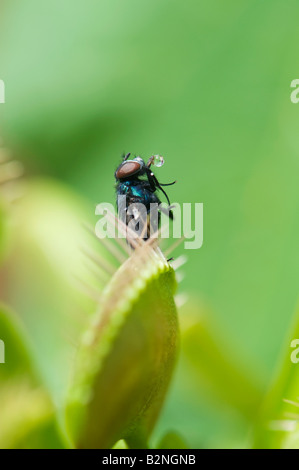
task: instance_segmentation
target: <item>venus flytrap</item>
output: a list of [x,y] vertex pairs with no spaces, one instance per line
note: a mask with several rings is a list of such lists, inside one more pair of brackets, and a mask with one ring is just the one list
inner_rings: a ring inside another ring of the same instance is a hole
[[162,405],[172,373],[177,353],[178,339],[178,327],[177,314],[173,296],[176,288],[175,273],[156,245],[142,242],[116,272],[104,290],[100,307],[83,337],[78,350],[67,399],[66,414],[67,427],[75,448],[110,448],[118,441],[124,438],[130,447],[145,447]]
[[[66,415],[69,441],[61,436],[57,420],[60,415],[60,394],[56,410],[52,398],[57,383],[62,383],[53,358],[46,355],[36,339],[37,323],[47,325],[48,340],[59,350],[60,345],[49,326],[53,318],[45,315],[45,311],[33,305],[29,310],[43,313],[36,318],[33,326],[22,312],[26,328],[33,341],[35,354],[38,350],[43,359],[52,362],[50,373],[42,364],[39,356],[27,353],[27,346],[23,346],[23,333],[19,337],[17,323],[8,314],[11,336],[3,333],[7,315],[0,324],[0,338],[4,340],[8,358],[21,347],[25,350],[26,365],[20,360],[21,369],[5,376],[9,368],[6,360],[3,378],[1,401],[8,413],[0,412],[0,417],[5,425],[0,440],[0,447],[101,447],[108,448],[125,438],[122,445],[132,447],[145,447],[158,415],[165,396],[175,362],[178,340],[177,314],[173,296],[176,288],[174,272],[158,247],[155,240],[148,243],[139,240],[133,241],[134,251],[123,240],[119,240],[119,246],[115,247],[103,240],[101,245],[106,245],[107,253],[101,252],[102,261],[99,271],[107,270],[108,251],[118,259],[119,268],[110,269],[106,276],[109,280],[101,294],[99,310],[94,316],[79,346],[67,399]],[[46,225],[39,210],[47,197],[48,186],[37,183],[29,183],[26,194],[17,204],[14,210],[15,218],[21,226],[25,221],[29,232],[23,230],[18,253],[27,254],[27,245],[31,240],[35,255],[37,246],[41,245],[53,264],[59,261],[64,267],[63,239],[59,230],[59,240],[63,242],[52,253],[53,241],[48,246],[48,229],[55,226],[64,227],[65,215],[59,219],[53,191],[49,191],[54,214],[59,223]],[[36,286],[40,280],[31,276],[30,263],[26,282]],[[60,367],[66,372],[63,359],[59,353]],[[39,301],[41,290],[37,287],[34,297]],[[14,401],[17,397],[17,412],[13,415]],[[16,339],[11,342],[9,338],[16,334]],[[55,192],[58,202],[61,195]],[[39,369],[44,377],[35,372]],[[69,247],[69,238],[65,238]],[[42,278],[40,268],[38,276]],[[20,435],[19,429],[25,430]],[[60,385],[62,396],[64,391]]]

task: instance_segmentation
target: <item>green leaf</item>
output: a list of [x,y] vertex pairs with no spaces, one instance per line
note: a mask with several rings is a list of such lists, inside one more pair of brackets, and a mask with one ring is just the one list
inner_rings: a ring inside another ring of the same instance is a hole
[[189,302],[182,312],[182,357],[188,370],[192,370],[192,376],[197,383],[197,388],[204,389],[209,396],[214,396],[220,404],[232,406],[248,419],[255,420],[256,410],[262,401],[263,395],[259,367],[254,368],[246,359],[242,357],[242,352],[238,346],[228,341],[228,337],[224,327],[220,330],[212,311],[200,305]]
[[183,438],[176,432],[172,431],[165,434],[159,443],[157,447],[159,449],[187,449],[189,448]]
[[20,378],[1,383],[0,394],[1,409],[0,410],[0,448],[4,449],[11,448],[17,449],[22,448],[58,448],[65,447],[64,440],[58,428],[54,412],[53,406],[46,391],[40,387],[33,387],[28,378]]
[[118,441],[117,441],[115,445],[114,444],[113,449],[128,449],[128,448],[127,444],[125,440],[120,440]]
[[255,447],[261,448],[299,448],[298,426],[299,416],[299,363],[294,362],[294,358],[292,358],[292,352],[296,357],[296,352],[294,348],[291,344],[296,338],[299,342],[299,309],[297,309],[294,318],[293,323],[286,338],[279,363],[271,385],[263,403],[260,413],[258,424],[256,428],[255,439]]
[[0,200],[0,262],[2,261],[4,249],[5,249],[5,245],[6,225],[6,216],[2,201]]
[[63,439],[58,427],[53,406],[48,393],[40,385],[40,381],[36,369],[28,339],[21,323],[15,315],[1,307],[0,312],[0,401],[0,448],[37,448],[64,447]]
[[144,447],[157,418],[171,377],[177,353],[178,337],[178,329],[177,314],[173,296],[176,284],[173,270],[161,254],[149,247],[144,246],[135,250],[132,256],[121,266],[105,289],[100,310],[95,316],[89,329],[83,337],[77,356],[67,402],[67,425],[75,447],[86,448],[109,448],[118,440],[125,439],[130,448]]

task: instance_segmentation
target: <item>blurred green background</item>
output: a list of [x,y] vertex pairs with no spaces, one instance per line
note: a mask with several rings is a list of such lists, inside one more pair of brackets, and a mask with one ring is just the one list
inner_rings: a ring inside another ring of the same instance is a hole
[[[192,307],[185,306],[181,316],[183,328],[191,309],[193,317],[206,315],[226,347],[225,353],[239,361],[244,374],[254,372],[261,380],[259,386],[266,391],[271,379],[297,303],[299,265],[298,232],[299,107],[290,102],[290,82],[298,77],[297,52],[299,4],[294,0],[227,0],[178,1],[174,0],[107,0],[65,1],[7,0],[0,3],[0,77],[6,84],[6,103],[0,106],[0,133],[15,159],[22,162],[27,180],[33,182],[29,198],[37,205],[28,220],[26,208],[18,209],[26,220],[18,233],[23,242],[38,217],[45,217],[51,229],[41,243],[55,265],[60,274],[72,263],[81,266],[71,225],[66,228],[69,203],[80,221],[94,220],[95,205],[103,201],[114,202],[114,172],[124,151],[145,157],[159,153],[165,157],[166,163],[159,171],[161,182],[179,180],[168,192],[171,202],[204,202],[204,244],[200,250],[184,252],[189,257],[180,291],[188,294]],[[242,446],[248,432],[246,421],[230,404],[207,394],[182,357],[153,440],[169,429],[179,430],[191,447]],[[54,322],[54,311],[72,308],[73,294],[68,295],[56,275],[42,269],[35,248],[31,254],[26,244],[25,253],[2,274],[2,297],[22,316],[35,341],[35,347],[45,347],[42,332],[47,318]],[[32,301],[29,293],[33,282],[40,286],[41,297]],[[66,253],[67,240],[73,240],[73,249]],[[62,216],[56,219],[55,198]],[[16,275],[19,287],[11,286]],[[49,311],[40,320],[40,310]],[[66,204],[61,207],[59,193]],[[32,277],[27,271],[28,258]],[[45,365],[40,357],[41,370]]]

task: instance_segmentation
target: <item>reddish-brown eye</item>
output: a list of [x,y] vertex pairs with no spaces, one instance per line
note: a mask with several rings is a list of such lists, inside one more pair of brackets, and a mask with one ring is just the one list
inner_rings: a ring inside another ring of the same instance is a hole
[[125,162],[120,166],[115,175],[117,179],[122,179],[130,176],[134,174],[139,171],[141,166],[140,163],[131,161],[127,162]]

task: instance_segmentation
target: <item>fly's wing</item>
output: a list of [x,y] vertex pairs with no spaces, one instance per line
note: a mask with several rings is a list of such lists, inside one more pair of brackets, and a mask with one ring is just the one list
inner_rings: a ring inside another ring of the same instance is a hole
[[153,203],[149,207],[139,202],[135,202],[128,205],[126,216],[126,224],[128,228],[127,234],[127,238],[132,237],[139,238],[145,241],[149,238],[153,237],[157,237],[157,233],[159,229],[160,225],[161,215],[157,202]]
[[127,200],[126,195],[122,194],[118,194],[117,197],[116,206],[117,204],[118,217],[121,221],[127,225],[127,220],[126,222],[127,214]]
[[127,236],[132,237],[139,238],[145,240],[149,237],[150,233],[150,217],[147,209],[145,205],[139,202],[134,202],[129,204],[127,209],[126,218],[126,223],[128,227],[128,231]]

